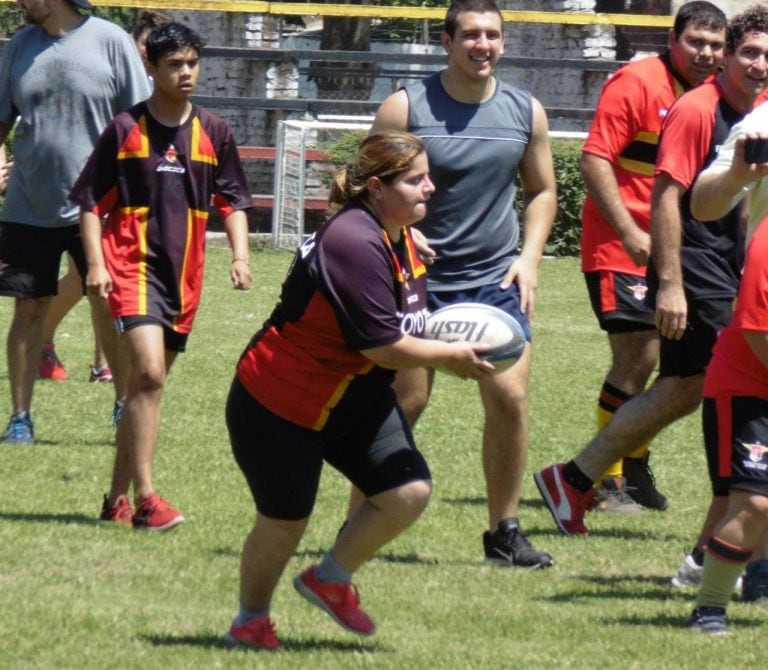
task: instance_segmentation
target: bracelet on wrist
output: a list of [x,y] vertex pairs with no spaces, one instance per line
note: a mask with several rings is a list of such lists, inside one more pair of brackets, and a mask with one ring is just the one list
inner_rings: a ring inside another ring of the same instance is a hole
[[233,258],[233,261],[232,259],[231,264],[235,264],[234,263],[239,261],[244,263],[248,266],[250,267],[250,263],[246,259],[240,258]]

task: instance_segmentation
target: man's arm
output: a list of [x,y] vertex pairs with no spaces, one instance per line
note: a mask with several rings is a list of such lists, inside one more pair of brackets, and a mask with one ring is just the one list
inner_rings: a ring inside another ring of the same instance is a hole
[[[692,215],[702,221],[712,221],[723,217],[740,202],[746,193],[746,187],[768,176],[768,164],[748,164],[744,158],[744,145],[747,138],[761,137],[756,134],[733,136],[733,130],[715,162],[697,178],[692,191],[691,205]],[[724,167],[723,162],[727,159],[730,143],[733,147],[730,164]]]
[[102,244],[102,227],[100,219],[95,213],[81,208],[80,213],[80,226],[81,238],[87,262],[87,268],[86,287],[89,293],[105,298],[112,289],[112,279],[107,270],[104,258]]
[[508,288],[516,281],[520,292],[521,310],[530,316],[533,312],[535,293],[538,283],[539,264],[555,218],[557,206],[556,183],[548,135],[548,124],[545,112],[538,100],[533,99],[533,128],[531,138],[519,167],[519,172],[523,189],[524,203],[521,219],[523,230],[523,244],[520,256],[513,262],[501,284],[501,288]]
[[250,266],[250,256],[247,215],[241,210],[235,210],[225,217],[223,224],[232,252],[232,261],[230,265],[230,275],[234,288],[238,290],[249,290],[252,284],[252,276]]
[[623,203],[612,164],[606,159],[590,153],[581,153],[580,166],[587,190],[598,209],[621,241],[625,251],[636,265],[643,266],[647,264],[650,253],[650,236],[637,225],[632,216]]
[[659,287],[656,298],[656,311],[655,318],[656,326],[662,336],[672,339],[680,339],[685,331],[687,320],[687,303],[683,288],[681,256],[682,223],[679,203],[684,191],[682,186],[665,173],[661,172],[656,177],[651,197],[651,229],[652,257],[659,279]]
[[408,120],[409,104],[407,94],[402,89],[394,93],[384,100],[377,111],[376,115],[370,130],[370,133],[386,131],[408,131]]

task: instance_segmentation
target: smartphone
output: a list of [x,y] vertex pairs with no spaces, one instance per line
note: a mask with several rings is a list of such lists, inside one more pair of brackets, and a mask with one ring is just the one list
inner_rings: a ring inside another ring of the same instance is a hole
[[757,164],[768,163],[768,138],[760,138],[756,139],[747,139],[745,143],[745,162],[752,164]]

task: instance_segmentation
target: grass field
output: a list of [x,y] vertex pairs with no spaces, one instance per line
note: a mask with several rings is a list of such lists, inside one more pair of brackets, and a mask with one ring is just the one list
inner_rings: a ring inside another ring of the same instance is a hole
[[[534,320],[535,353],[532,378],[531,451],[520,518],[533,543],[552,552],[557,565],[549,571],[504,570],[483,565],[480,536],[487,522],[479,455],[481,408],[470,384],[442,376],[415,436],[431,465],[436,486],[430,506],[414,527],[386,548],[356,575],[364,605],[380,627],[377,637],[363,640],[347,633],[295,594],[289,578],[320,556],[332,540],[344,514],[347,485],[333,470],[325,471],[315,515],[277,593],[272,612],[286,650],[276,655],[228,649],[222,640],[237,606],[239,548],[254,516],[250,496],[230,454],[222,410],[236,358],[274,303],[291,255],[268,250],[253,254],[256,287],[247,294],[232,291],[227,277],[228,252],[211,247],[203,302],[187,352],[179,358],[167,385],[156,469],[157,488],[183,510],[188,522],[171,533],[154,535],[101,525],[96,520],[111,468],[113,431],[106,425],[113,401],[111,387],[86,383],[92,345],[86,303],[79,304],[61,326],[56,347],[72,378],[65,383],[37,383],[33,408],[38,440],[34,447],[0,446],[0,668],[397,668],[676,668],[761,668],[767,666],[765,608],[734,602],[729,610],[734,635],[712,640],[682,628],[695,594],[672,590],[668,580],[698,530],[709,496],[697,416],[677,423],[659,436],[653,462],[659,486],[670,498],[670,511],[629,518],[590,514],[591,538],[561,538],[539,499],[530,475],[537,468],[572,456],[593,432],[594,401],[608,360],[606,343],[592,316],[575,259],[544,262]],[[11,300],[1,300],[0,317],[3,345],[11,313]],[[0,363],[0,398],[9,412],[5,356]]]

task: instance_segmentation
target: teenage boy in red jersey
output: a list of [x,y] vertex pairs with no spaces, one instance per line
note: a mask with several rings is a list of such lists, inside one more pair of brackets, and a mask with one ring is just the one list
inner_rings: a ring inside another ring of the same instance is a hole
[[[597,410],[597,429],[605,428],[622,405],[644,389],[657,363],[659,342],[652,309],[645,304],[646,286],[645,276],[650,250],[651,196],[660,130],[667,113],[677,98],[715,73],[722,61],[726,24],[725,14],[711,3],[698,1],[683,4],[676,15],[667,52],[625,65],[610,78],[603,89],[581,159],[581,169],[588,189],[582,216],[583,230],[581,245],[582,268],[593,308],[601,329],[607,333],[611,354],[611,362],[599,394]],[[610,464],[597,480],[604,510],[638,513],[638,505],[662,511],[667,506],[666,497],[657,490],[648,463],[649,445],[641,443],[623,459]]]
[[[246,214],[252,202],[231,132],[220,118],[193,105],[190,99],[200,74],[199,53],[204,44],[201,37],[182,24],[168,23],[153,31],[147,42],[147,57],[155,88],[150,98],[116,117],[101,136],[91,157],[69,196],[80,207],[82,236],[88,262],[87,290],[108,297],[131,366],[124,412],[118,428],[117,449],[110,492],[105,498],[100,519],[152,530],[167,530],[185,521],[181,513],[156,494],[151,477],[160,419],[160,401],[167,374],[178,353],[184,350],[199,302],[203,273],[205,232],[211,195],[222,218],[234,256],[229,272],[235,289],[248,289],[251,284]],[[133,483],[135,510],[125,495]],[[103,234],[100,216],[109,216]]]

